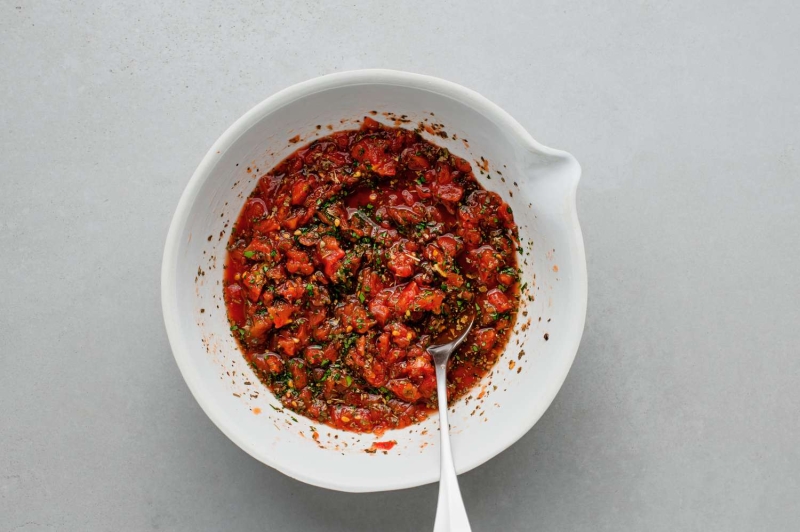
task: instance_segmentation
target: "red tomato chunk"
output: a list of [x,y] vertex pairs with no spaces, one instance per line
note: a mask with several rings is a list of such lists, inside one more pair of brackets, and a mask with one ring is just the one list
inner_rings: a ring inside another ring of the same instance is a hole
[[436,377],[431,357],[426,350],[444,330],[469,309],[476,313],[476,325],[448,366],[448,399],[452,402],[464,395],[491,370],[507,342],[519,305],[517,258],[518,237],[511,210],[497,194],[482,189],[467,161],[423,139],[417,132],[385,126],[366,117],[360,130],[337,132],[298,150],[263,176],[244,206],[229,241],[224,280],[224,295],[232,332],[255,371],[286,408],[339,429],[377,433],[419,422],[436,406]]

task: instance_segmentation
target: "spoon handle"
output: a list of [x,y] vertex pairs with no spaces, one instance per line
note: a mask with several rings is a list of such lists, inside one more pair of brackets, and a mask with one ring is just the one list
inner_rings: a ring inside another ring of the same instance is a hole
[[434,532],[472,532],[461,495],[453,461],[450,442],[447,403],[446,376],[446,363],[442,364],[436,364],[437,390],[440,425],[440,480],[437,510],[434,528]]

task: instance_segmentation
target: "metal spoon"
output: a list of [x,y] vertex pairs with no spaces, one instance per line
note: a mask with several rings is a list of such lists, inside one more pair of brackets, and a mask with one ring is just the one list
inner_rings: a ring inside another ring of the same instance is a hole
[[437,511],[434,527],[434,532],[472,532],[461,495],[454,466],[450,442],[447,403],[447,384],[446,377],[447,363],[450,356],[463,341],[471,329],[474,322],[473,315],[468,324],[457,338],[445,344],[431,346],[427,350],[433,356],[436,374],[438,402],[440,425],[440,481]]

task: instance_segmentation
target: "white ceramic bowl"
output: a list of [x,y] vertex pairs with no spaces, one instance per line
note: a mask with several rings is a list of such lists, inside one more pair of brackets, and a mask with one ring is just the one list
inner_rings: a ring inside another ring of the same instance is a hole
[[[527,287],[511,341],[492,374],[475,389],[471,399],[459,401],[451,410],[452,442],[457,472],[465,472],[489,460],[519,439],[535,424],[553,400],[571,367],[583,331],[587,301],[587,280],[584,249],[576,211],[576,192],[581,167],[570,154],[539,145],[511,116],[479,94],[458,85],[432,77],[386,70],[362,70],[325,76],[289,87],[262,102],[234,123],[211,148],[195,171],[180,200],[167,237],[162,270],[162,304],[166,328],[176,361],[192,393],[207,415],[229,438],[256,459],[303,482],[342,491],[367,492],[419,486],[439,479],[437,416],[417,425],[385,433],[379,438],[334,430],[288,412],[276,411],[281,405],[248,368],[229,331],[221,287],[226,244],[234,221],[260,175],[305,143],[336,130],[358,128],[357,121],[374,110],[378,120],[392,125],[385,112],[406,116],[412,123],[442,124],[449,137],[423,135],[472,162],[477,178],[488,189],[496,191],[512,206],[524,250],[520,262]],[[396,440],[396,446],[388,452],[365,453],[374,441]],[[488,162],[489,176],[478,173],[482,157]],[[314,424],[320,440],[311,439]]]

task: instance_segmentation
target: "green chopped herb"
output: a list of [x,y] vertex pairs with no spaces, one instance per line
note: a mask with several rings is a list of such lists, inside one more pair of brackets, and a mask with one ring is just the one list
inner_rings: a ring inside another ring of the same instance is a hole
[[255,256],[255,252],[253,251],[246,251],[243,253],[244,257],[248,258],[252,258]]

